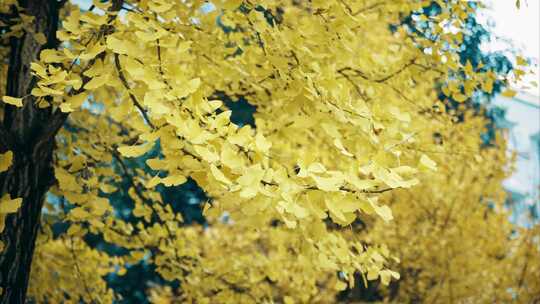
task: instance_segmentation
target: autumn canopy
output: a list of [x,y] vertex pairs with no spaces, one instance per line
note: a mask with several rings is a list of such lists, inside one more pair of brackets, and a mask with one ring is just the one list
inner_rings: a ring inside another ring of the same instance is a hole
[[[505,141],[497,131],[487,144],[482,138],[489,124],[481,106],[473,106],[473,98],[490,95],[523,75],[525,60],[520,57],[512,72],[503,73],[460,57],[467,21],[481,5],[462,1],[361,0],[291,1],[211,1],[131,0],[94,1],[90,7],[66,1],[1,0],[0,9],[0,97],[0,303],[124,303],[125,295],[112,281],[124,286],[134,265],[150,265],[158,279],[145,283],[142,300],[159,303],[328,303],[354,301],[375,290],[379,300],[436,303],[534,303],[540,293],[539,228],[523,229],[509,222],[501,181],[509,174],[510,160],[505,153]],[[178,202],[164,194],[191,183],[203,192],[204,225],[188,223],[176,208]],[[254,110],[252,122],[238,122],[230,102],[242,99]],[[427,6],[437,6],[437,13],[425,14]]]

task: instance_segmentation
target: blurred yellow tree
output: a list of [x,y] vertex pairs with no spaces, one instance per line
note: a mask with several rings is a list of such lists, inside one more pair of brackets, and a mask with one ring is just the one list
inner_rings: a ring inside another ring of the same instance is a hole
[[484,130],[485,120],[469,113],[462,124],[456,125],[452,131],[443,133],[444,143],[429,153],[438,164],[438,171],[421,173],[419,186],[410,190],[396,190],[382,199],[392,208],[395,218],[391,223],[373,222],[365,231],[367,242],[384,242],[399,260],[395,268],[401,275],[400,280],[383,289],[386,299],[402,303],[414,302],[429,303],[485,303],[489,302],[508,303],[514,300],[519,303],[534,303],[539,300],[540,278],[537,274],[540,264],[538,225],[529,230],[510,223],[508,213],[504,210],[505,194],[501,185],[509,170],[504,141],[498,136],[494,147],[481,147],[480,135]]

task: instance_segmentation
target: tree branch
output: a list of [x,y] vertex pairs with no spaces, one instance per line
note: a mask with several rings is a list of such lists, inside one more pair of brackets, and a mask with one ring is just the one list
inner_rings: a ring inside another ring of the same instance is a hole
[[[123,172],[124,177],[126,178],[138,197],[148,206],[150,207],[156,216],[158,221],[164,226],[170,241],[173,242],[174,238],[173,239],[174,234],[173,233],[165,221],[160,218],[159,215],[152,202],[147,199],[142,192],[137,184],[136,184],[134,179],[128,168],[124,162],[121,156],[115,149],[111,149],[112,156],[118,161]],[[174,254],[177,261],[180,261],[180,257],[178,251],[176,247],[174,247]]]
[[[69,112],[63,112],[59,109],[57,109],[51,116],[48,124],[43,129],[39,135],[33,150],[33,153],[37,153],[42,146],[53,138],[54,138],[69,116]],[[110,12],[118,12],[122,8],[123,0],[112,0],[113,4],[109,11]],[[101,27],[98,37],[98,40],[104,36],[108,35],[113,28],[109,25],[105,25]],[[83,75],[83,82],[80,89],[69,93],[70,96],[82,93],[84,86],[92,79]],[[92,59],[81,73],[93,66],[97,59],[103,59],[107,53],[100,53],[96,58]],[[113,21],[116,17],[116,15],[109,15],[109,23]],[[76,60],[75,59],[67,71],[70,71],[74,65]],[[93,37],[92,36],[86,45],[89,44]],[[64,3],[59,3],[60,7]]]
[[92,304],[95,304],[96,302],[93,297],[90,289],[86,281],[82,275],[82,272],[79,266],[77,256],[74,249],[73,244],[74,242],[73,237],[70,237],[70,250],[74,263],[75,268],[77,275],[82,283],[83,286]]
[[383,76],[379,78],[373,78],[369,77],[366,73],[360,70],[349,67],[342,68],[336,71],[340,74],[347,78],[344,74],[345,71],[350,71],[354,72],[354,76],[357,76],[362,78],[366,80],[378,83],[383,83],[392,78],[400,74],[405,70],[412,65],[414,65],[417,58],[413,58],[406,64],[401,67],[401,68],[394,72],[385,76]]
[[144,109],[135,96],[131,93],[131,89],[125,76],[121,67],[121,65],[119,59],[119,55],[115,53],[114,56],[115,67],[118,73],[120,79],[130,98],[135,106],[139,111],[148,125],[152,127],[152,129],[155,129],[155,126],[150,119],[148,115],[146,110]]

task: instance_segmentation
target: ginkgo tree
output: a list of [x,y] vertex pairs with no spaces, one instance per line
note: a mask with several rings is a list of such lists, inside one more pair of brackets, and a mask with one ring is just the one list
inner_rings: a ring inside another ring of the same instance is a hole
[[[445,79],[443,92],[459,102],[465,102],[479,87],[489,92],[497,74],[474,70],[456,54],[463,35],[458,29],[473,8],[459,1],[437,1],[445,13],[428,18],[436,39],[421,36],[400,25],[400,18],[424,7],[429,1],[213,1],[215,9],[209,12],[204,1],[128,0],[97,1],[86,11],[67,1],[7,1],[0,5],[2,68],[2,118],[0,130],[1,235],[0,272],[1,303],[24,303],[31,272],[30,296],[38,302],[111,302],[116,297],[103,281],[103,275],[123,275],[126,266],[143,260],[154,265],[164,280],[181,282],[180,301],[202,303],[329,302],[337,291],[353,285],[356,272],[366,280],[389,282],[400,275],[388,267],[393,256],[382,239],[370,246],[360,237],[350,238],[350,224],[366,214],[390,222],[394,216],[382,197],[399,189],[412,189],[420,183],[419,172],[440,167],[427,150],[439,130],[455,130],[455,115],[445,112],[433,87]],[[211,197],[205,209],[213,228],[182,227],[182,219],[157,189],[184,184],[190,177]],[[217,96],[243,96],[256,108],[254,126],[239,126],[231,122],[231,112]],[[134,224],[121,219],[109,199],[123,180],[128,182],[133,215],[141,220]],[[109,256],[85,243],[86,236],[97,235],[126,252],[120,256]],[[155,157],[145,159],[146,170],[125,165],[127,160],[145,157],[152,151],[158,151]],[[54,233],[52,222],[63,222],[69,228]],[[231,219],[228,224],[219,223],[223,213]]]

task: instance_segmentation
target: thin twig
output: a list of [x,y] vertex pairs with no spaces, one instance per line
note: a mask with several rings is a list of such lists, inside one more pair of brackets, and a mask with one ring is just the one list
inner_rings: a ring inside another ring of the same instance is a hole
[[139,111],[148,125],[152,127],[152,129],[156,129],[154,125],[148,116],[147,112],[142,106],[137,99],[131,92],[131,89],[120,65],[119,55],[115,53],[114,56],[115,66],[118,73],[119,77],[129,96],[135,106]]
[[74,250],[73,244],[74,242],[73,237],[70,237],[70,249],[73,259],[77,275],[81,281],[86,292],[91,301],[91,303],[96,303],[88,286],[82,275],[82,273],[78,264],[78,260]]

